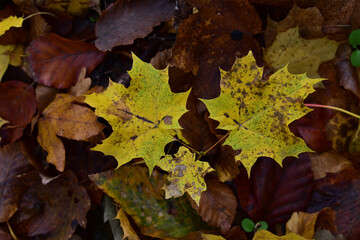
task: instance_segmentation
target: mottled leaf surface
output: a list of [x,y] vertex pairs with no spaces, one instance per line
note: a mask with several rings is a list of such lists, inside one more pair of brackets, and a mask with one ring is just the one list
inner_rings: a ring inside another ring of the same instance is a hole
[[120,205],[125,212],[130,215],[143,234],[163,239],[168,238],[179,238],[187,236],[191,232],[203,229],[203,223],[185,196],[177,198],[173,198],[166,200],[164,197],[164,192],[161,188],[166,182],[167,175],[159,173],[158,171],[153,171],[152,175],[149,179],[148,169],[140,166],[122,166],[114,172],[110,171],[92,175],[89,177],[94,182]]
[[87,96],[85,102],[96,108],[95,114],[106,119],[113,128],[113,132],[110,137],[104,140],[102,144],[96,146],[93,150],[100,151],[107,155],[112,155],[117,159],[120,166],[130,161],[134,158],[143,158],[151,172],[157,163],[164,154],[164,146],[173,140],[173,129],[180,128],[178,120],[183,113],[186,112],[186,100],[189,93],[182,93],[174,94],[167,83],[168,79],[167,70],[157,70],[150,64],[143,62],[133,54],[133,68],[129,73],[132,79],[130,87],[126,89],[123,85],[110,82],[109,88],[102,93],[94,94]]
[[219,128],[232,131],[231,132],[223,145],[231,145],[235,149],[241,149],[242,153],[235,158],[241,161],[249,172],[258,157],[265,156],[273,158],[279,163],[287,156],[296,156],[302,152],[307,152],[311,151],[302,139],[295,137],[288,128],[288,124],[309,112],[310,108],[305,107],[302,102],[307,95],[314,91],[312,86],[323,79],[310,79],[303,75],[294,75],[289,73],[286,67],[273,74],[268,81],[264,82],[261,77],[263,73],[263,68],[257,67],[256,62],[251,53],[247,56],[237,60],[230,71],[221,71],[221,94],[219,98],[204,101],[210,113],[210,117],[220,122]]
[[205,191],[207,187],[204,178],[206,174],[215,170],[210,167],[209,163],[200,161],[196,161],[196,155],[192,153],[185,147],[181,147],[177,153],[176,153],[174,159],[172,156],[166,155],[165,158],[161,159],[158,165],[165,171],[169,172],[168,181],[169,179],[170,184],[163,187],[165,191],[165,198],[178,197],[182,195],[187,192],[192,199],[199,205],[200,199],[203,191]]

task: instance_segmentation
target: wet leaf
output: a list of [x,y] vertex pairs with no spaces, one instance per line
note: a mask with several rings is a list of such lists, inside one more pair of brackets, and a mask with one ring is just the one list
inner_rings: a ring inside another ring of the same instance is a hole
[[[256,66],[255,60],[251,53],[248,56],[237,60],[230,71],[221,71],[222,79],[221,81],[222,93],[219,98],[208,100],[203,100],[210,112],[210,118],[214,119],[220,122],[219,128],[231,131],[223,145],[230,145],[234,150],[241,149],[242,153],[235,158],[241,161],[249,172],[258,157],[265,156],[273,158],[280,164],[285,156],[296,156],[301,153],[311,151],[306,145],[303,140],[294,136],[288,128],[288,124],[308,113],[311,110],[302,104],[303,99],[309,94],[314,91],[312,85],[323,79],[310,79],[303,75],[293,75],[288,72],[286,67],[273,74],[266,83],[261,80],[263,69]],[[238,112],[233,110],[238,108]]]
[[204,228],[203,223],[190,204],[185,196],[177,198],[171,198],[167,200],[164,197],[164,192],[160,189],[166,182],[167,175],[161,174],[157,171],[153,171],[149,180],[148,169],[140,166],[122,166],[114,172],[105,172],[89,176],[93,181],[120,205],[123,209],[134,221],[141,230],[142,234],[160,238],[179,238],[187,236],[190,232],[199,230]]
[[185,147],[180,147],[179,151],[175,155],[174,157],[167,155],[159,161],[158,166],[169,173],[168,179],[170,184],[163,187],[165,191],[165,198],[168,199],[172,197],[177,197],[182,196],[186,191],[192,199],[199,205],[200,200],[202,193],[206,190],[206,186],[204,178],[207,173],[214,171],[207,162],[203,162],[196,159],[196,155],[192,153]]
[[299,74],[306,73],[308,77],[315,78],[319,77],[317,72],[320,64],[334,58],[336,50],[339,44],[338,42],[324,38],[322,38],[307,40],[300,37],[299,32],[299,27],[288,29],[288,30],[277,35],[275,40],[272,45],[266,48],[264,54],[264,59],[268,66],[275,70],[279,69],[288,64],[288,71],[293,74]]
[[144,37],[150,33],[153,27],[172,18],[175,7],[175,1],[171,0],[134,0],[132,1],[117,1],[106,9],[101,15],[97,22],[95,31],[98,38],[95,42],[96,47],[102,51],[110,50],[114,47],[120,45],[127,45],[132,44],[135,39]]
[[20,198],[27,186],[26,182],[29,174],[33,169],[29,162],[27,158],[21,151],[19,144],[15,143],[0,148],[0,222],[4,222],[8,220],[14,214],[18,207],[19,201],[20,203]]
[[[254,7],[246,0],[233,0],[229,1],[215,0],[208,1],[206,0],[196,1],[192,0],[187,2],[196,8],[197,12],[193,14],[180,24],[178,29],[176,41],[173,48],[173,54],[170,63],[187,72],[191,72],[198,77],[193,84],[194,93],[196,97],[207,98],[213,98],[218,96],[220,92],[219,77],[219,67],[226,69],[230,68],[234,61],[236,55],[243,56],[247,54],[250,49],[257,56],[260,50],[258,42],[251,35],[260,32],[262,23]],[[231,35],[233,31],[236,31],[244,33],[242,38],[238,40],[233,39]]]
[[76,84],[82,67],[86,67],[87,73],[90,74],[93,69],[103,60],[105,54],[99,51],[92,45],[82,41],[65,39],[55,34],[49,34],[49,35],[35,39],[26,49],[29,55],[29,65],[35,81],[42,84],[60,89],[68,88],[75,84]]
[[151,172],[162,156],[164,156],[164,149],[165,145],[173,140],[172,135],[175,135],[172,129],[180,128],[178,121],[180,117],[186,110],[186,100],[189,93],[180,93],[176,94],[172,93],[167,83],[168,79],[167,70],[157,70],[149,64],[143,62],[133,54],[133,68],[129,73],[132,79],[130,87],[126,89],[123,85],[110,82],[109,87],[102,93],[87,96],[85,102],[95,108],[96,115],[105,118],[113,128],[113,132],[109,138],[105,139],[101,145],[97,145],[93,150],[100,151],[107,155],[112,155],[117,159],[120,166],[130,161],[134,158],[143,158],[148,167]]
[[47,159],[48,162],[54,164],[59,171],[64,171],[65,163],[65,150],[62,141],[57,136],[64,137],[70,139],[85,141],[101,132],[104,126],[98,122],[95,114],[90,109],[79,104],[84,97],[76,97],[65,94],[58,94],[52,103],[46,107],[41,118],[38,121],[38,126],[39,130],[37,139],[39,143],[43,148],[44,150],[48,152]]

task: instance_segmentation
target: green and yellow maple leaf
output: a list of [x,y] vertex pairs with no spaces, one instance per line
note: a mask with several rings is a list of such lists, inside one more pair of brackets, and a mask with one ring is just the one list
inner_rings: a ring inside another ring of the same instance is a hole
[[178,120],[183,113],[186,112],[186,102],[189,92],[185,93],[176,93],[171,92],[168,82],[168,69],[157,70],[150,64],[143,62],[133,54],[133,67],[129,74],[132,79],[130,87],[126,89],[122,84],[116,84],[111,82],[108,88],[102,93],[94,94],[87,96],[85,102],[95,108],[95,114],[107,120],[113,129],[113,133],[101,144],[96,146],[93,150],[100,151],[107,155],[111,155],[116,158],[120,166],[130,161],[134,158],[143,158],[151,173],[154,167],[164,154],[164,148],[166,144],[173,140],[175,133],[174,129],[180,128]]
[[307,152],[311,151],[302,139],[295,137],[288,128],[288,124],[297,119],[302,117],[311,110],[302,104],[304,98],[314,90],[312,86],[323,79],[309,79],[305,74],[299,75],[294,75],[289,73],[286,66],[282,68],[271,76],[268,81],[262,81],[263,68],[257,67],[256,62],[251,52],[245,58],[237,59],[229,72],[221,71],[221,94],[218,98],[204,101],[210,113],[210,117],[220,122],[219,128],[231,131],[224,144],[228,144],[235,149],[242,149],[241,154],[235,158],[241,161],[249,172],[258,157],[265,156],[273,158],[280,164],[285,156],[296,156],[302,152]]
[[192,153],[185,147],[181,147],[177,153],[175,154],[175,158],[168,155],[164,158],[160,160],[158,166],[169,173],[168,179],[170,184],[163,187],[165,191],[165,198],[168,199],[172,197],[177,197],[181,196],[187,191],[189,195],[196,203],[199,207],[199,204],[202,192],[207,189],[204,177],[208,172],[214,171],[207,162],[196,161],[196,156]]

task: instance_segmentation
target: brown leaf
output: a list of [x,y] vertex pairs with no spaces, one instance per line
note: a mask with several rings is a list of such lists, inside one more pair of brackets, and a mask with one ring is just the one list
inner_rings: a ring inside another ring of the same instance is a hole
[[76,83],[82,67],[86,67],[88,75],[103,59],[105,54],[99,51],[92,45],[82,41],[65,39],[55,34],[51,34],[44,37],[37,38],[26,48],[29,55],[29,65],[35,81],[42,84],[60,89],[69,88]]
[[314,175],[314,179],[318,179],[326,177],[327,172],[328,173],[335,173],[340,172],[346,169],[346,168],[353,167],[353,166],[352,162],[347,159],[344,155],[335,151],[330,151],[332,152],[325,152],[321,154],[309,153],[309,154],[311,161],[311,168],[313,172]]
[[[235,56],[243,56],[247,54],[249,50],[253,51],[255,56],[259,56],[259,45],[257,41],[253,39],[252,34],[258,33],[261,29],[262,23],[253,6],[246,0],[233,0],[229,1],[213,0],[209,1],[205,0],[198,1],[190,0],[189,3],[198,9],[198,12],[193,14],[179,25],[176,41],[173,48],[173,54],[170,63],[182,69],[186,72],[191,72],[198,77],[193,85],[195,96],[202,98],[212,98],[217,97],[220,93],[220,77],[219,66],[223,69],[229,69],[235,60]],[[241,31],[245,34],[241,40],[234,40],[231,36],[234,32]]]
[[300,158],[286,158],[283,162],[283,168],[278,165],[273,159],[267,158],[259,158],[251,170],[250,179],[248,180],[243,176],[241,181],[236,181],[237,190],[239,199],[244,198],[241,191],[246,185],[249,186],[250,191],[245,210],[251,219],[255,222],[263,220],[267,222],[271,227],[275,224],[284,222],[288,220],[294,211],[298,211],[305,210],[311,199],[313,188],[313,175],[310,166],[310,161],[307,157],[303,156]]
[[197,212],[202,218],[206,222],[210,225],[221,229],[222,234],[226,234],[229,230],[231,226],[235,216],[237,205],[237,201],[233,191],[227,184],[221,182],[215,177],[210,176],[205,178],[207,187],[206,191],[202,193],[200,201],[199,208],[194,201],[191,201],[192,205],[197,211]]
[[39,131],[38,136],[38,143],[48,152],[47,161],[54,164],[59,171],[64,171],[65,163],[65,150],[62,142],[56,135],[75,140],[86,141],[91,137],[100,133],[104,127],[104,126],[97,121],[97,116],[88,108],[75,103],[83,102],[83,97],[76,97],[65,94],[58,94],[53,102],[43,111],[43,115],[38,122]]
[[237,164],[236,163],[234,151],[230,146],[226,145],[221,147],[220,151],[217,152],[215,156],[211,157],[211,160],[214,160],[214,165],[216,170],[218,174],[219,179],[221,182],[230,181],[235,178],[240,172]]
[[291,217],[290,220],[286,223],[286,227],[287,233],[292,232],[297,234],[305,238],[309,239],[313,239],[315,232],[315,226],[318,220],[323,223],[325,218],[329,224],[324,225],[324,224],[321,225],[322,228],[328,228],[332,231],[336,231],[336,227],[334,224],[335,215],[334,211],[330,208],[325,208],[320,211],[314,213],[298,212],[294,212]]
[[0,83],[0,117],[4,119],[9,121],[12,127],[6,129],[2,128],[1,133],[1,141],[2,145],[13,142],[22,136],[22,132],[25,128],[26,125],[30,123],[36,111],[36,103],[34,91],[31,85],[18,81],[7,81],[9,82]]
[[301,37],[307,39],[325,37],[321,30],[323,18],[318,8],[315,7],[303,9],[295,5],[290,11],[284,20],[280,21],[281,22],[276,22],[270,19],[268,21],[265,33],[266,46],[271,46],[279,32],[284,32],[289,29],[298,26],[299,28],[299,32]]
[[26,180],[28,175],[33,169],[29,162],[27,158],[21,151],[19,144],[14,143],[0,148],[0,222],[5,222],[14,214],[18,207],[19,201],[22,194],[26,187]]
[[75,229],[78,224],[85,228],[86,226],[86,216],[87,212],[90,208],[90,200],[84,187],[79,184],[75,175],[70,171],[65,171],[60,177],[55,179],[46,185],[43,185],[40,178],[33,182],[22,197],[19,209],[11,219],[10,223],[16,233],[23,236],[34,237],[38,235],[45,235],[47,240],[69,239],[72,235]]
[[87,68],[83,67],[80,72],[77,83],[69,89],[69,93],[74,96],[79,96],[89,90],[89,89],[91,85],[91,80],[92,79],[84,77],[86,76],[86,69]]
[[171,0],[134,0],[130,1],[120,0],[111,5],[105,10],[102,13],[96,24],[95,33],[98,38],[95,42],[96,47],[102,51],[106,51],[110,50],[115,46],[132,44],[135,39],[144,37],[150,33],[153,27],[159,24],[163,21],[171,20],[175,7],[175,1]]

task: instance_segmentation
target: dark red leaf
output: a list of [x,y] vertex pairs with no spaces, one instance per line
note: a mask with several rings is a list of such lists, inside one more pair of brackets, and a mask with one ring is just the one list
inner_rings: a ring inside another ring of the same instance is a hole
[[29,56],[29,65],[35,81],[42,84],[60,89],[68,88],[76,84],[80,72],[82,67],[86,67],[87,74],[90,74],[93,69],[103,60],[105,53],[101,52],[94,46],[88,43],[81,41],[65,39],[55,34],[50,34],[46,36],[38,38],[31,42],[27,49]]

